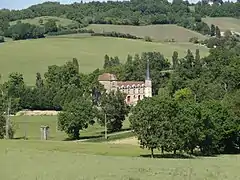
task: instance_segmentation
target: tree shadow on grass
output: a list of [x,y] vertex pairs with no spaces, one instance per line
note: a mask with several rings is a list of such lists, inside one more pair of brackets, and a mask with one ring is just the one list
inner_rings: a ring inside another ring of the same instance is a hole
[[[95,139],[103,137],[102,135],[94,135],[92,136],[80,136],[80,138],[78,139],[76,140],[85,140]],[[62,141],[77,141],[75,140],[77,139],[73,139],[68,137],[69,138],[67,138]]]
[[[154,154],[154,158],[161,159],[194,159],[195,157],[191,155],[185,154]],[[149,158],[151,158],[151,154],[143,154],[145,155],[140,155],[140,157]]]
[[12,139],[14,140],[28,140],[28,138],[23,136],[24,137],[16,137]]
[[[161,159],[192,159],[204,157],[218,157],[218,155],[205,155],[198,153],[194,153],[193,155],[189,154],[172,154],[168,153],[170,154],[154,154],[154,158]],[[145,155],[140,155],[140,157],[147,158],[151,158],[151,154],[143,154]]]
[[[132,129],[130,128],[124,128],[120,130],[115,132],[108,131],[108,133],[111,133],[109,134],[114,133],[118,133],[126,131],[130,131]],[[101,131],[100,134],[105,134],[105,131]]]

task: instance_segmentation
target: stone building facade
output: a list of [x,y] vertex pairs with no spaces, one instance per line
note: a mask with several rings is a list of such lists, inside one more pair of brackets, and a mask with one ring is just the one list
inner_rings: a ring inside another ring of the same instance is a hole
[[116,91],[118,90],[126,94],[125,102],[130,105],[135,105],[138,101],[143,99],[145,97],[152,97],[152,82],[150,78],[149,69],[149,63],[147,63],[147,70],[146,77],[145,81],[118,81],[115,75],[114,74],[106,73],[103,74],[98,77],[98,81],[103,85],[106,90],[107,94],[108,93],[111,91]]

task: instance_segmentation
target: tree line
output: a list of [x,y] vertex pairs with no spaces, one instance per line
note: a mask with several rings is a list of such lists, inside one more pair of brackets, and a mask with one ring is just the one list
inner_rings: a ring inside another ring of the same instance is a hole
[[64,16],[69,19],[73,20],[84,26],[88,24],[108,24],[131,25],[165,24],[176,24],[199,32],[203,34],[209,34],[209,26],[201,20],[202,17],[209,16],[218,16],[239,17],[239,2],[231,3],[225,2],[220,5],[215,5],[211,6],[204,2],[200,2],[196,5],[192,5],[195,7],[195,11],[191,11],[189,7],[190,5],[187,1],[179,0],[175,0],[171,3],[166,0],[130,0],[132,1],[116,2],[102,2],[76,3],[68,5],[64,5],[57,2],[47,2],[29,7],[29,8],[21,10],[11,10],[4,9],[0,11],[0,30],[4,32],[8,29],[9,23],[11,21],[46,16],[54,16],[59,17]]

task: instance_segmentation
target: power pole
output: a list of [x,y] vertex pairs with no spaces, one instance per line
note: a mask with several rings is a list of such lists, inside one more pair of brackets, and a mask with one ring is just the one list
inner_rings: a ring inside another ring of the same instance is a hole
[[12,98],[8,99],[8,106],[7,111],[6,126],[6,139],[9,139],[9,133],[10,119],[10,113],[11,103],[11,99]]
[[105,115],[105,139],[107,139],[107,121],[106,112]]

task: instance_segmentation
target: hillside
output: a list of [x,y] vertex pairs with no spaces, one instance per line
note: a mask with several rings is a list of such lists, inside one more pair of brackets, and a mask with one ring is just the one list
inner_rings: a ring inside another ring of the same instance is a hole
[[197,37],[202,40],[206,38],[206,37],[201,34],[184,28],[176,25],[156,25],[140,26],[120,25],[109,25],[93,24],[87,27],[88,28],[100,33],[104,32],[109,32],[113,31],[128,34],[126,33],[137,36],[142,37],[148,36],[155,40],[162,41],[169,40],[173,39],[178,42],[188,42],[191,37]]
[[90,72],[98,68],[102,68],[103,64],[104,55],[107,54],[111,56],[119,56],[121,61],[125,61],[126,55],[151,51],[157,51],[163,53],[166,57],[171,58],[173,51],[178,51],[180,57],[185,56],[187,48],[193,51],[199,47],[202,56],[208,54],[208,49],[202,46],[193,45],[192,43],[151,43],[143,41],[115,38],[93,37],[87,37],[77,36],[78,37],[72,36],[67,37],[67,36],[52,38],[40,39],[36,40],[16,41],[7,42],[1,45],[0,54],[1,58],[0,67],[0,72],[5,80],[10,72],[23,72],[26,83],[34,85],[36,72],[45,73],[49,65],[60,65],[75,57],[80,61],[80,72]]
[[217,25],[215,26],[219,26],[220,30],[223,32],[227,30],[236,31],[236,32],[240,32],[240,19],[233,18],[227,17],[216,17],[218,18],[206,17],[208,18],[203,18],[203,21],[207,23],[210,27],[211,24]]
[[[20,21],[23,23],[28,23],[36,25],[42,25],[39,22],[40,18],[41,19],[43,20],[43,24],[49,20],[51,19],[56,20],[56,24],[58,25],[67,26],[74,23],[76,21],[69,20],[71,19],[57,17],[51,16],[41,16],[43,17],[38,17],[30,19],[25,19]],[[10,25],[12,25],[16,24],[17,21],[14,21],[10,22]]]

